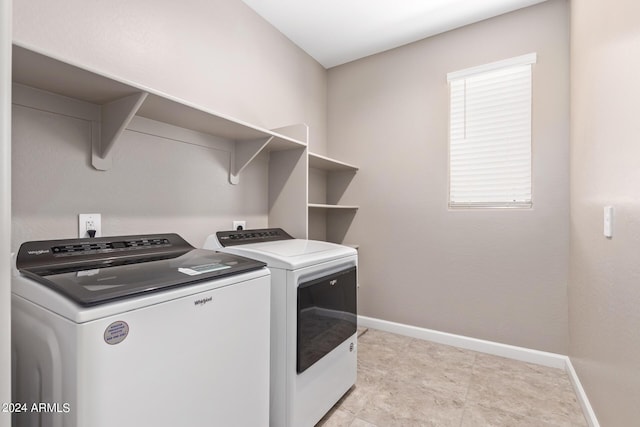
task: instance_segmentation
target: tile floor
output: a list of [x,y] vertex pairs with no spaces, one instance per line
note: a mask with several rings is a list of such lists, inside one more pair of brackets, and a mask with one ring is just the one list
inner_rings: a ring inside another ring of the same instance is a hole
[[356,384],[317,425],[324,427],[450,426],[463,427],[501,426],[507,427],[566,427],[587,426],[568,376],[564,371],[406,337],[377,330],[370,329],[358,338],[358,376]]

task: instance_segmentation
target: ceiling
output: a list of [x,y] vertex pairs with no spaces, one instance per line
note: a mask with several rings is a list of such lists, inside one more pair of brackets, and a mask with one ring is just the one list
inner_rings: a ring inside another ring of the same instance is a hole
[[541,0],[242,0],[249,6],[325,67],[329,68],[482,20],[545,1]]

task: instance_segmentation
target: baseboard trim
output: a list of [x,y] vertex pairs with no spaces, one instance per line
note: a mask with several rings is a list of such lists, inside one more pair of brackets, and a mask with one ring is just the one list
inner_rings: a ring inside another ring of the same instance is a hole
[[600,427],[598,420],[583,387],[569,357],[567,357],[565,369],[571,381],[578,400],[581,406],[589,427]]
[[422,328],[363,316],[358,316],[359,325],[420,339],[494,355],[549,367],[565,369],[567,356],[499,343],[474,338]]
[[526,348],[463,336],[374,318],[358,315],[358,326],[380,330],[410,337],[480,352],[554,368],[565,369],[571,381],[578,400],[581,406],[589,427],[600,427],[592,407],[569,357],[565,355]]

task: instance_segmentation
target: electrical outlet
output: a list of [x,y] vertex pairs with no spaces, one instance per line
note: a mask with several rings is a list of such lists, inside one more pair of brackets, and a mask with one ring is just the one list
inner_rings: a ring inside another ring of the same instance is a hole
[[233,230],[245,230],[246,228],[246,221],[233,221]]
[[87,230],[95,230],[96,232],[93,237],[102,237],[101,228],[101,214],[79,214],[78,231],[78,237],[83,238],[92,237],[88,234]]

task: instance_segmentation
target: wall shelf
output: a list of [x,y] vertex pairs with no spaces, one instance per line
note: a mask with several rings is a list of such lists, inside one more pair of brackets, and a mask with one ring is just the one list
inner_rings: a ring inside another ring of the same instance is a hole
[[351,210],[355,210],[359,209],[359,206],[351,205],[339,205],[325,204],[321,204],[309,203],[308,206],[309,208],[320,209],[340,209]]
[[343,196],[359,169],[357,166],[330,157],[309,152],[308,156],[309,162],[309,201],[308,205],[309,227],[308,234],[314,238],[343,244],[350,226],[360,206],[342,203]]
[[[354,165],[325,156],[308,152],[309,129],[305,123],[271,130],[261,128],[128,80],[58,58],[25,45],[13,44],[12,70],[14,85],[22,87],[14,95],[13,102],[26,106],[33,105],[33,97],[50,100],[52,104],[41,106],[42,110],[55,112],[63,104],[71,104],[75,114],[91,123],[91,157],[93,167],[98,170],[112,169],[114,149],[124,140],[120,137],[135,116],[141,117],[221,138],[230,143],[229,183],[237,184],[243,171],[262,153],[269,153],[269,227],[282,227],[298,238],[309,238],[310,213],[324,225],[314,226],[315,234],[340,243],[359,207],[339,203],[342,194],[359,168]],[[308,192],[311,184],[318,195],[310,199]],[[36,91],[44,91],[54,95],[49,97],[37,96]],[[322,203],[309,203],[311,199]],[[340,217],[337,224],[333,216]]]
[[354,172],[358,171],[358,167],[347,163],[314,153],[309,152],[309,167],[310,167],[327,171],[350,171]]
[[[92,164],[98,170],[108,170],[111,165],[110,155],[114,146],[118,144],[118,138],[129,122],[135,115],[235,141],[235,147],[229,173],[230,182],[237,183],[241,172],[261,152],[305,148],[308,140],[299,140],[277,131],[285,132],[294,128],[282,128],[275,131],[264,129],[196,105],[150,88],[55,58],[24,46],[13,44],[13,82],[100,106],[101,110],[100,121],[93,124],[92,151]],[[297,135],[305,135],[302,131],[296,130]]]

